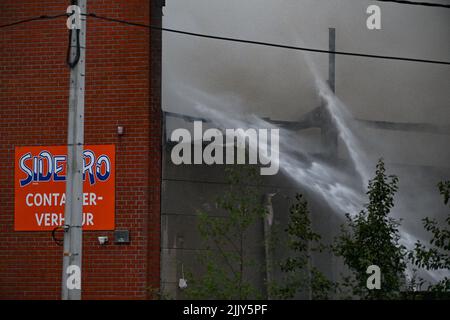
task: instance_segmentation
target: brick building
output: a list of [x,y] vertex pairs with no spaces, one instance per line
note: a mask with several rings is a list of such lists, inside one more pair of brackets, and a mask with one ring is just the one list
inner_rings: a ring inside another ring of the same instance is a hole
[[[160,194],[161,170],[161,32],[111,22],[88,18],[87,27],[85,125],[85,143],[91,145],[114,144],[116,149],[115,212],[115,229],[129,230],[130,243],[118,244],[112,241],[102,247],[96,238],[101,235],[114,239],[114,231],[84,231],[83,236],[83,299],[150,299],[152,290],[158,288],[160,281]],[[19,146],[42,146],[65,145],[67,140],[69,81],[69,69],[65,62],[68,45],[68,34],[65,17],[53,20],[41,20],[2,29],[0,37],[0,299],[59,299],[61,292],[62,247],[55,244],[49,232],[14,231],[14,149]],[[163,1],[134,0],[112,1],[88,0],[88,11],[100,15],[146,24],[160,25]],[[8,0],[0,2],[0,25],[36,16],[64,13],[70,1],[44,0],[38,2],[29,0]],[[125,131],[123,137],[117,134],[117,126],[123,126]]]

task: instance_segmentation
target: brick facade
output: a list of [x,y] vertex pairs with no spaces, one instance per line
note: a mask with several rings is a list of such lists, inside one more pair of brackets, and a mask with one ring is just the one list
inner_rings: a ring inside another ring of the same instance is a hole
[[[160,276],[160,193],[161,167],[161,88],[161,34],[156,31],[88,18],[86,72],[85,144],[116,144],[116,229],[130,230],[131,243],[123,245],[111,243],[101,247],[96,239],[101,234],[113,239],[113,232],[86,231],[83,237],[83,299],[151,299],[151,288],[158,288]],[[60,299],[62,248],[54,243],[49,232],[14,232],[14,146],[49,145],[61,145],[66,143],[69,84],[69,69],[65,63],[68,38],[65,17],[54,20],[38,21],[2,29],[0,33],[0,299]],[[113,1],[89,0],[88,11],[105,16],[148,24],[161,24],[161,8],[155,1],[139,0]],[[64,13],[70,1],[45,0],[39,1],[23,0],[5,0],[0,2],[0,25],[44,14],[50,15]],[[119,138],[117,134],[117,125],[125,126],[125,134]]]

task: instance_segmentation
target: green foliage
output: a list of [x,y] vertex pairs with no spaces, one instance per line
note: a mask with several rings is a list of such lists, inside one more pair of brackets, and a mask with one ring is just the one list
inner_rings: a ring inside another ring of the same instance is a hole
[[217,200],[217,207],[226,211],[226,215],[222,217],[211,216],[204,212],[200,212],[198,228],[207,250],[200,256],[200,261],[205,270],[204,274],[199,277],[190,276],[186,293],[189,298],[196,299],[223,299],[229,300],[258,299],[263,297],[262,293],[252,286],[249,280],[249,275],[245,273],[250,270],[257,271],[258,265],[249,258],[246,249],[248,242],[248,230],[255,222],[260,221],[267,212],[261,202],[262,196],[259,190],[259,177],[257,168],[249,166],[241,166],[237,168],[226,168],[229,187],[228,191]]
[[321,251],[325,248],[320,242],[321,236],[313,231],[308,208],[308,204],[301,194],[297,194],[295,203],[290,208],[290,221],[286,230],[289,237],[288,247],[293,255],[280,264],[281,270],[286,274],[285,285],[274,286],[273,291],[277,297],[285,299],[293,298],[298,291],[310,292],[311,299],[328,299],[330,291],[334,288],[333,283],[326,278],[318,269],[311,265],[310,261],[312,252]]
[[[430,248],[428,248],[419,241],[416,242],[414,251],[410,253],[410,257],[415,265],[426,270],[450,270],[450,211],[446,219],[446,227],[439,227],[437,220],[426,218],[422,219],[425,230],[431,233],[432,237],[430,241]],[[428,289],[431,291],[438,293],[450,292],[450,277],[446,277],[434,285],[430,285]],[[444,204],[448,205],[450,197],[450,181],[440,182],[438,186],[440,192],[444,199]]]
[[[281,282],[269,284],[270,297],[285,299],[294,298],[298,292],[309,292],[312,299],[327,299],[339,289],[342,298],[381,299],[422,299],[426,296],[422,290],[425,281],[418,277],[415,270],[413,278],[407,285],[405,279],[406,261],[409,257],[416,267],[431,270],[450,270],[450,212],[443,229],[435,220],[427,218],[423,219],[424,227],[432,236],[430,249],[418,241],[413,251],[408,254],[406,248],[400,244],[399,226],[401,222],[389,217],[394,204],[394,198],[397,191],[398,177],[386,175],[384,163],[381,158],[376,167],[375,177],[368,184],[368,202],[362,211],[353,216],[346,214],[347,223],[341,227],[341,234],[335,239],[335,243],[331,248],[333,253],[342,258],[351,273],[338,284],[332,282],[310,263],[311,253],[329,249],[321,243],[321,236],[313,231],[307,202],[301,195],[297,195],[289,210],[289,224],[285,231],[288,237],[286,244],[290,252],[290,257],[278,265],[285,276]],[[229,188],[217,201],[217,207],[227,213],[219,218],[200,211],[198,229],[207,249],[200,255],[200,261],[205,271],[199,276],[188,275],[187,297],[193,299],[261,299],[266,296],[249,282],[250,273],[260,272],[265,268],[249,258],[247,249],[249,230],[257,221],[261,221],[267,213],[262,203],[262,195],[259,189],[259,177],[257,168],[249,166],[227,168]],[[370,265],[378,265],[381,270],[381,289],[369,290],[365,284],[369,275],[365,272]],[[450,279],[447,277],[438,283],[428,288],[433,298],[450,291]],[[450,181],[439,183],[439,189],[446,205],[450,203]],[[279,250],[280,246],[271,242],[271,250]]]
[[439,190],[444,199],[444,203],[446,206],[449,202],[450,198],[450,181],[443,181],[445,182],[440,182],[438,185]]
[[[399,297],[404,281],[404,272],[406,268],[406,248],[399,244],[399,222],[390,217],[389,214],[394,205],[394,196],[397,190],[398,177],[394,176],[386,176],[384,163],[381,158],[377,164],[375,178],[370,180],[367,193],[369,201],[365,209],[353,217],[346,213],[348,228],[342,226],[340,235],[336,240],[334,250],[337,256],[341,256],[352,273],[350,277],[345,277],[341,287],[351,289],[351,294],[362,299],[390,299]],[[367,277],[366,270],[371,265],[378,265],[381,270],[381,289],[369,290],[366,285]]]

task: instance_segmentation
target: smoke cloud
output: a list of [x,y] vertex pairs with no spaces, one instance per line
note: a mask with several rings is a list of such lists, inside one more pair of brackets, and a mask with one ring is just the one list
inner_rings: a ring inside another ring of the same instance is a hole
[[[447,213],[435,186],[439,180],[450,179],[450,160],[449,135],[409,130],[387,130],[358,124],[354,119],[401,123],[426,123],[441,127],[450,126],[450,66],[343,56],[336,58],[336,95],[354,122],[351,133],[358,139],[358,150],[366,159],[365,167],[373,169],[377,159],[382,157],[386,160],[388,171],[399,176],[400,184],[394,216],[404,219],[402,224],[406,243],[411,245],[414,239],[427,239],[419,220],[426,216],[441,218]],[[228,37],[323,49],[328,49],[328,27],[336,28],[336,50],[342,51],[450,61],[450,10],[444,9],[356,0],[245,0],[169,0],[165,9],[164,26],[177,29]],[[296,120],[322,102],[317,85],[317,77],[326,80],[328,72],[328,54],[309,54],[283,49],[227,42],[163,33],[163,110],[204,117],[212,113],[198,107],[199,103],[216,111],[211,114],[253,115],[281,120]],[[371,3],[381,6],[382,30],[367,30],[366,25],[366,9]],[[351,159],[352,155],[341,137],[339,145],[340,157]],[[317,132],[303,131],[297,133],[301,139],[317,140]],[[446,0],[435,1],[448,4]]]

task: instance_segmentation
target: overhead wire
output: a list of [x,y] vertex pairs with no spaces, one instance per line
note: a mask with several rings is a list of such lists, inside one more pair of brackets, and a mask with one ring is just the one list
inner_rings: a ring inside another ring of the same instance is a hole
[[[98,15],[94,13],[86,13],[81,15],[96,19],[133,26],[146,28],[171,33],[195,37],[231,42],[278,48],[300,51],[349,56],[378,59],[403,61],[412,62],[445,65],[450,65],[450,61],[406,57],[360,53],[345,51],[338,51],[288,45],[275,43],[251,40],[228,37],[186,31],[184,30],[174,29],[151,25],[114,18]],[[15,22],[9,24],[1,25],[0,28],[8,27],[37,20],[42,20],[55,19],[64,16],[70,16],[71,14],[64,13],[59,15],[49,16],[45,15]]]
[[437,3],[425,2],[421,2],[402,0],[375,0],[373,1],[382,2],[388,2],[392,3],[403,4],[419,6],[435,7],[446,8],[450,8],[450,5],[443,4]]
[[300,51],[322,53],[349,56],[353,56],[369,58],[380,59],[398,60],[403,61],[427,63],[435,64],[450,65],[450,61],[445,61],[426,59],[401,57],[397,56],[380,55],[359,53],[343,51],[336,51],[312,48],[303,47],[280,44],[259,41],[249,40],[227,37],[211,35],[207,34],[190,32],[181,30],[149,25],[118,19],[102,16],[100,16],[94,13],[83,14],[83,15],[102,20],[134,26],[159,30],[167,32],[203,38],[232,42],[280,48]]
[[34,21],[43,20],[51,20],[59,18],[65,16],[63,17],[67,17],[71,15],[70,14],[64,13],[65,14],[51,15],[42,15],[31,18],[26,19],[17,21],[11,23],[0,25],[0,28],[4,28],[22,24]]

